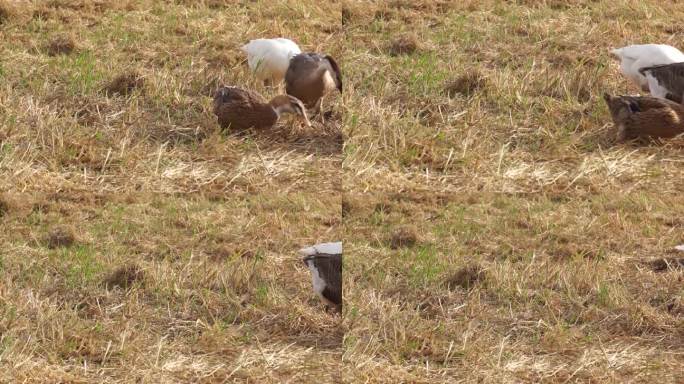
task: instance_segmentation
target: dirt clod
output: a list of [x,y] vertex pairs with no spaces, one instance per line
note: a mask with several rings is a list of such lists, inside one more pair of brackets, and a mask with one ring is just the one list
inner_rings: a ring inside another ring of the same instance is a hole
[[251,259],[255,258],[257,256],[256,253],[251,250],[243,248],[230,246],[220,245],[209,250],[208,254],[211,260],[215,262],[219,262],[232,259],[232,258]]
[[9,212],[10,208],[9,204],[0,194],[0,218],[3,217]]
[[65,227],[56,227],[49,232],[45,241],[49,249],[54,249],[64,247],[68,247],[74,244],[75,240],[75,236],[69,228]]
[[134,264],[123,266],[117,269],[106,278],[104,282],[107,287],[117,287],[125,289],[132,287],[135,282],[140,282],[144,281],[145,277],[144,271],[138,266]]
[[486,81],[480,73],[476,71],[468,72],[448,83],[445,87],[445,91],[449,97],[454,97],[460,94],[466,97],[469,97],[473,95],[480,89],[486,85]]
[[393,208],[393,204],[391,201],[387,200],[382,200],[375,204],[373,212],[375,213],[379,213],[388,214],[392,212]]
[[341,205],[341,217],[344,218],[348,217],[351,212],[352,208],[352,203],[347,199],[343,199]]
[[6,0],[0,0],[0,25],[2,25],[16,16],[17,16],[18,12],[15,6]]
[[485,270],[479,265],[476,264],[463,267],[447,278],[446,283],[447,288],[452,290],[458,287],[468,290],[474,287],[479,282],[485,278]]
[[48,44],[46,48],[47,54],[50,56],[67,55],[73,52],[76,48],[76,44],[74,40],[71,36],[67,35],[60,35],[53,38]]
[[665,272],[669,270],[684,269],[684,258],[674,257],[669,257],[667,258],[662,258],[653,260],[649,263],[653,271],[658,272]]
[[130,71],[119,75],[112,80],[105,88],[105,92],[109,95],[113,95],[117,94],[119,95],[126,96],[130,94],[134,89],[142,87],[144,84],[144,80],[142,76],[138,73],[134,71]]
[[392,56],[408,55],[413,53],[419,49],[419,42],[417,38],[413,35],[404,35],[396,38],[392,41],[389,47],[389,54]]
[[390,240],[390,246],[392,249],[407,248],[414,246],[418,241],[418,232],[416,227],[411,225],[407,225],[396,228],[392,234]]
[[352,11],[347,7],[343,7],[343,8],[341,12],[341,24],[344,26],[348,25],[352,18]]

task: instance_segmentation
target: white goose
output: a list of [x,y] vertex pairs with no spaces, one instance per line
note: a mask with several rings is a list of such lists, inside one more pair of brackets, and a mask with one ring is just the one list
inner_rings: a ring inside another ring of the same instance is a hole
[[272,39],[258,39],[252,40],[240,48],[247,56],[249,67],[255,74],[260,81],[264,81],[271,80],[275,84],[279,83],[284,78],[289,66],[290,58],[302,52],[297,44],[288,39],[282,38],[276,38]]
[[622,73],[645,91],[650,91],[648,80],[644,74],[640,73],[641,68],[678,62],[684,62],[684,53],[672,46],[660,44],[644,44],[642,45],[632,45],[621,48],[614,49],[610,52],[621,61],[620,68]]

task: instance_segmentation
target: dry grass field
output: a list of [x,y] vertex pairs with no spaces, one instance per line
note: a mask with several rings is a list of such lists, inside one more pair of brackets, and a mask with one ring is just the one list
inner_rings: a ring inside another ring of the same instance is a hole
[[[276,93],[256,84],[238,47],[253,37],[292,35],[306,50],[323,50],[339,57],[342,49],[339,16],[314,1],[284,1],[273,3],[218,1],[110,1],[53,0],[29,2],[0,1],[0,216],[0,382],[108,383],[247,382],[334,382],[339,377],[342,335],[337,319],[323,312],[311,289],[310,276],[296,252],[300,247],[341,238],[341,119],[309,129],[289,118],[276,132],[240,136],[220,134],[210,106],[214,89],[222,83],[254,88],[270,96]],[[341,114],[341,103],[331,101],[328,105]]]
[[347,71],[343,219],[345,230],[345,323],[343,369],[348,382],[426,383],[449,382],[639,382],[684,383],[684,259],[669,250],[684,242],[684,150],[682,141],[650,146],[614,145],[612,125],[601,93],[635,94],[639,91],[620,75],[608,49],[634,43],[659,42],[684,47],[684,8],[676,2],[619,0],[611,1],[415,1],[351,2],[343,15],[347,40]]
[[[684,241],[684,140],[641,146],[613,143],[613,130],[601,93],[638,93],[620,74],[607,50],[630,43],[661,42],[684,48],[684,9],[675,2],[624,0],[412,1],[52,0],[0,0],[0,382],[70,383],[285,382],[317,383],[598,382],[684,383],[684,259],[671,249]],[[292,37],[305,50],[325,51],[340,60],[346,92],[325,103],[333,118],[309,128],[289,117],[272,132],[242,135],[220,133],[211,111],[211,93],[222,83],[254,88],[271,97],[277,91],[261,87],[250,75],[239,47],[252,37]],[[311,291],[309,274],[295,252],[299,247],[343,238],[345,250],[343,317],[327,314]]]

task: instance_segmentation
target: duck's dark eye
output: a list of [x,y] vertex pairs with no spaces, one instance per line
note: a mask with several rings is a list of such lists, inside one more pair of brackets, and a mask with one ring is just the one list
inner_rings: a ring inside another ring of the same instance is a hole
[[630,100],[628,104],[629,110],[634,113],[637,112],[641,111],[640,110],[638,103],[635,102]]

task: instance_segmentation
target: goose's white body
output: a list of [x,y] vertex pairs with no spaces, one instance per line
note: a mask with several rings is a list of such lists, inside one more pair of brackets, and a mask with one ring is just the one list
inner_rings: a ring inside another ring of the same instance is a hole
[[[661,91],[659,88],[650,89],[649,85],[649,80],[643,74],[639,73],[639,69],[656,65],[669,64],[677,62],[684,62],[684,53],[672,46],[659,44],[645,44],[641,45],[632,45],[612,50],[611,53],[617,57],[621,62],[620,69],[622,73],[645,91],[651,91],[655,97],[665,97],[660,95]],[[653,79],[650,83],[653,84]]]
[[277,83],[283,79],[288,68],[290,59],[301,51],[297,44],[288,39],[282,38],[276,38],[274,39],[258,39],[252,40],[241,48],[243,52],[247,55],[249,67],[261,81],[269,79]]

